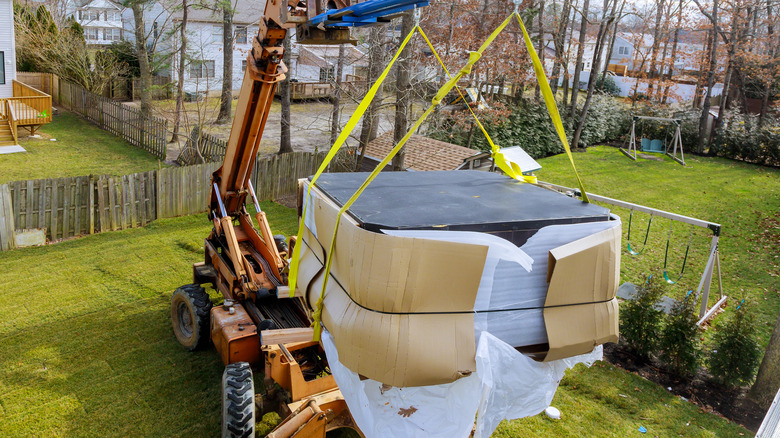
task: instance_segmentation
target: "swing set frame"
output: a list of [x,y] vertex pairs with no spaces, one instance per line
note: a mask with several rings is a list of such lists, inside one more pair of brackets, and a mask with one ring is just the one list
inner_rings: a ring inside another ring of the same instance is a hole
[[[720,307],[727,301],[728,297],[723,292],[718,245],[722,225],[716,223],[677,214],[641,205],[602,196],[591,193],[587,193],[588,198],[594,201],[627,209],[632,212],[637,211],[651,215],[651,218],[656,216],[702,228],[709,229],[712,233],[709,255],[696,291],[695,299],[701,298],[698,325],[702,324],[711,318]],[[583,196],[580,190],[545,182],[539,181],[539,185],[544,186],[571,196]],[[719,299],[712,307],[708,307],[712,280],[716,269],[717,275]],[[643,248],[637,254],[642,252]]]
[[[642,120],[651,120],[674,123],[675,131],[671,144],[674,145],[672,154],[669,151],[670,147],[670,143],[665,144],[664,154],[668,156],[680,164],[685,166],[683,146],[681,138],[681,120],[678,119],[633,115],[628,148],[620,148],[620,151],[625,155],[635,161],[637,161],[637,143],[635,131],[636,122]],[[679,147],[680,157],[677,157],[678,146]]]

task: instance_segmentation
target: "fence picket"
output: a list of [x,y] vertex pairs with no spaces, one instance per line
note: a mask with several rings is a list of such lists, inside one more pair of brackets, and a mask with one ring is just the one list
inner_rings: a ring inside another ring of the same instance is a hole
[[[90,176],[10,182],[6,187],[8,197],[0,197],[0,250],[9,249],[8,239],[14,236],[7,229],[11,221],[19,227],[46,228],[49,241],[83,234],[143,226],[156,219],[199,213],[207,210],[211,191],[211,175],[220,165],[212,162],[197,165],[156,170],[117,177],[109,176]],[[258,199],[264,200],[297,194],[297,179],[313,174],[325,155],[300,152],[257,159],[252,174]],[[62,89],[64,98],[69,95],[66,84]]]

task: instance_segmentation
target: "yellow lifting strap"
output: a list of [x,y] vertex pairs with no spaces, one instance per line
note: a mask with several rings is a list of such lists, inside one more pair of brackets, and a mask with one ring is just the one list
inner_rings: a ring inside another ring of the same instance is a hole
[[531,57],[537,79],[542,95],[558,136],[567,154],[576,178],[581,194],[582,200],[588,203],[590,202],[575,165],[559,112],[542,64],[532,43],[519,13],[516,11],[512,14],[517,17],[517,20],[521,28],[526,47]]
[[[297,236],[302,236],[304,231],[307,207],[306,207],[312,187],[349,136],[367,109],[392,67],[415,32],[420,27],[416,27],[408,34],[391,60],[376,82],[372,85],[336,140],[312,179],[303,202],[304,206],[301,217]],[[300,257],[301,245],[295,245],[293,252],[288,278],[288,283],[290,290],[290,298],[294,296]]]
[[[404,137],[376,167],[358,189],[339,211],[326,262],[323,286],[313,315],[314,339],[319,341],[321,332],[321,318],[324,296],[327,286],[341,217],[352,205],[383,168],[387,165],[452,89],[457,87],[457,82],[465,75],[470,73],[473,66],[481,57],[484,52],[509,23],[513,16],[516,16],[523,32],[526,45],[532,58],[537,76],[548,110],[572,165],[580,187],[584,201],[588,202],[587,195],[577,173],[554,99],[539,59],[519,15],[515,12],[508,17],[488,38],[477,51],[469,53],[469,62],[453,77],[449,73],[427,37],[418,25],[408,34],[386,68],[372,87],[351,117],[329,152],[309,185],[304,202],[298,235],[302,235],[305,227],[306,205],[309,199],[311,188],[343,144],[362,116],[395,62],[415,32],[419,31],[450,78],[440,89],[432,100],[432,104],[414,124]],[[478,125],[490,143],[493,157],[497,165],[508,175],[521,181],[536,182],[523,174],[517,164],[505,159],[499,148],[492,140],[470,107],[469,108]],[[300,245],[295,245],[289,275],[290,297],[294,296],[300,257]],[[463,96],[458,88],[458,93]]]

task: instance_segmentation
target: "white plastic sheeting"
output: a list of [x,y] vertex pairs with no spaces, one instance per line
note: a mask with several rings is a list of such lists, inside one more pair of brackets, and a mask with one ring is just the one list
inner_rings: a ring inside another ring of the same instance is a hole
[[476,415],[475,438],[489,437],[503,419],[513,419],[536,415],[549,406],[566,369],[580,363],[590,365],[603,357],[601,345],[588,354],[551,362],[537,362],[518,352],[514,348],[487,332],[483,332],[479,338],[476,355],[477,373],[448,384],[406,388],[386,387],[381,383],[370,379],[361,380],[360,376],[340,363],[331,335],[325,330],[321,338],[330,368],[357,425],[367,438],[422,437],[460,438],[470,436]]

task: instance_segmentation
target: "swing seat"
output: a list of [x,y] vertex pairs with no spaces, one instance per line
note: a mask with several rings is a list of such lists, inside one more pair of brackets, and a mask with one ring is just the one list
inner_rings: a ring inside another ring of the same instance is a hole
[[642,142],[642,148],[643,152],[664,152],[663,142],[657,138],[652,140],[643,138],[641,144]]

